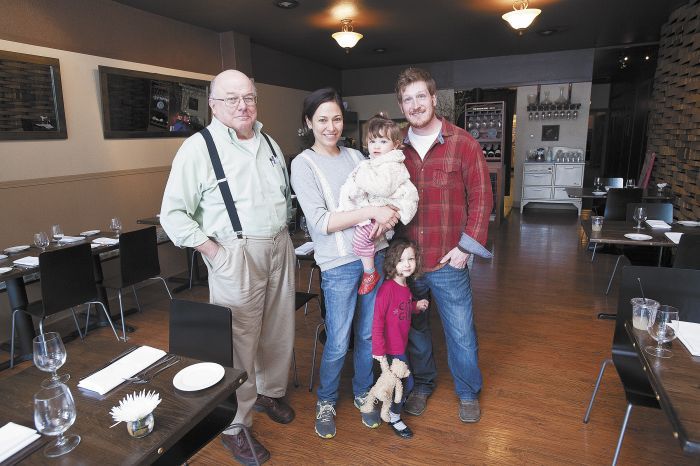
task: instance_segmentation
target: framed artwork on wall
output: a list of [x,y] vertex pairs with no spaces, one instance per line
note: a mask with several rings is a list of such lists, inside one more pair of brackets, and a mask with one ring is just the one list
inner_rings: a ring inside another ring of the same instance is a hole
[[541,141],[559,141],[559,133],[560,125],[542,125],[542,134]]
[[0,50],[0,122],[0,140],[67,139],[67,133],[61,83],[59,59]]
[[106,139],[121,138],[142,138],[187,137],[199,131],[207,125],[210,119],[210,109],[208,104],[209,82],[200,80],[109,67],[99,66],[99,76],[103,121],[103,134]]

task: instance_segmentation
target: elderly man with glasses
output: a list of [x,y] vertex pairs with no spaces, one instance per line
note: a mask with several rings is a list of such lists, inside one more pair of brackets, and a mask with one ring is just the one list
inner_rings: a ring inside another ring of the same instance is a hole
[[[175,245],[194,248],[202,254],[209,273],[210,302],[231,308],[232,313],[234,366],[246,370],[249,379],[237,390],[238,410],[233,423],[252,426],[252,409],[266,412],[274,421],[286,424],[294,419],[294,411],[284,400],[292,354],[294,331],[294,250],[286,227],[291,217],[291,198],[287,169],[279,146],[261,131],[262,125],[257,119],[257,97],[254,85],[246,75],[234,70],[226,70],[211,81],[209,102],[213,115],[212,122],[201,132],[187,138],[175,156],[163,199],[160,218],[162,226]],[[269,452],[254,438],[252,451],[241,429],[231,427],[223,433],[222,442],[242,464],[253,464],[256,457],[261,464],[269,458]],[[218,160],[219,174],[214,172]]]

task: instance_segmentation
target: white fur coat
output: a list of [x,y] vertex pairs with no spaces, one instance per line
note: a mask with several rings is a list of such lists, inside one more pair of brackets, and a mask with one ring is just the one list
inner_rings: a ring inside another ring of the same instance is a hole
[[385,206],[390,204],[398,207],[402,224],[408,224],[417,212],[418,193],[416,188],[410,180],[410,176],[403,162],[405,157],[401,150],[394,150],[378,157],[363,161],[355,167],[340,190],[339,211],[348,211],[367,206]]

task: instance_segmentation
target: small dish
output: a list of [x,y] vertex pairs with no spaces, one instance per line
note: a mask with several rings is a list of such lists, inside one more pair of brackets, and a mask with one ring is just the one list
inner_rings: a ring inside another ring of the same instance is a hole
[[197,391],[205,389],[212,386],[220,381],[225,376],[225,370],[220,364],[208,362],[210,363],[202,363],[194,364],[183,369],[176,374],[173,379],[173,384],[176,389],[183,391]]
[[0,254],[0,260],[3,260],[7,258],[9,256],[2,254]]
[[12,269],[12,267],[0,267],[0,274],[4,274],[11,271]]
[[9,254],[20,252],[28,249],[31,247],[28,245],[17,245],[19,246],[8,247],[3,251]]
[[629,233],[624,235],[627,238],[634,240],[641,241],[648,240],[652,239],[652,236],[644,234],[634,233]]
[[606,193],[606,191],[593,191],[592,194],[598,196],[607,194]]
[[700,221],[680,220],[681,221],[677,221],[677,223],[683,226],[690,227],[695,227],[700,226]]

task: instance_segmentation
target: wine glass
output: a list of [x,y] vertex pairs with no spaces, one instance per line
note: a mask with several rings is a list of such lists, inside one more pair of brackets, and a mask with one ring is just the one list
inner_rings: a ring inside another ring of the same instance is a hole
[[56,441],[47,445],[43,453],[48,457],[58,457],[71,451],[79,444],[81,439],[79,435],[68,435],[64,436],[64,432],[74,424],[77,415],[75,403],[69,388],[63,384],[59,384],[53,387],[41,390],[34,395],[34,421],[36,429],[44,435],[57,436]]
[[670,358],[672,354],[671,350],[662,348],[662,344],[671,341],[676,338],[679,324],[679,313],[677,309],[671,306],[665,305],[661,305],[656,311],[652,313],[649,320],[647,329],[650,336],[657,341],[657,346],[648,346],[644,348],[646,352],[657,357],[664,358]]
[[637,224],[634,228],[639,230],[643,228],[642,226],[642,222],[646,221],[647,217],[647,212],[645,207],[636,207],[634,211],[633,218],[637,223]]
[[625,187],[628,188],[633,188],[635,187],[635,183],[633,178],[632,180],[631,178],[626,180],[626,184]]
[[304,233],[304,238],[310,238],[310,234],[309,234],[307,221],[305,217],[306,216],[302,216],[300,220],[300,226],[302,230]]
[[110,224],[109,226],[110,230],[114,232],[115,233],[115,237],[119,238],[120,230],[122,229],[122,225],[120,219],[117,217],[115,217],[110,220]]
[[60,335],[56,332],[47,332],[36,336],[33,340],[33,358],[35,366],[42,371],[52,373],[51,378],[42,381],[41,386],[45,388],[49,388],[68,381],[70,377],[69,373],[58,376],[56,372],[66,361],[67,355],[65,348]]
[[60,241],[64,236],[61,226],[57,224],[51,226],[51,233],[53,238],[57,243],[58,246],[61,246]]
[[40,248],[42,252],[44,252],[46,247],[49,245],[49,239],[46,233],[42,231],[43,232],[35,233],[34,236],[34,240],[33,240],[36,247]]
[[593,187],[595,191],[600,191],[602,187],[601,184],[601,178],[599,177],[595,177],[594,180]]

